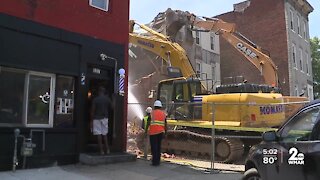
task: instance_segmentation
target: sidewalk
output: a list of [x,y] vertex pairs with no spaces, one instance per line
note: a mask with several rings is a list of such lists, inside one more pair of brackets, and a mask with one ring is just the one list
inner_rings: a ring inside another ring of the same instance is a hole
[[0,172],[0,179],[3,180],[74,180],[142,180],[164,180],[168,179],[189,180],[209,179],[224,180],[238,180],[242,177],[242,173],[226,172],[220,172],[216,174],[206,174],[204,170],[195,169],[190,166],[172,164],[165,162],[158,167],[150,166],[150,161],[138,160],[134,162],[112,164],[95,166],[80,165],[82,164],[64,166],[45,168],[38,169],[18,170],[14,173],[11,171]]

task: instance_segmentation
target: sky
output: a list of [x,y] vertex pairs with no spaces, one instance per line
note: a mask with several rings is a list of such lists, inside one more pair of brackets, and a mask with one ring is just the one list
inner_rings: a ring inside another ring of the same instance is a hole
[[[130,19],[135,20],[138,22],[143,24],[148,23],[153,20],[153,19],[159,12],[163,12],[169,7],[174,10],[179,10],[188,11],[195,14],[199,16],[203,16],[210,17],[221,14],[227,12],[233,11],[233,4],[238,3],[245,0],[202,0],[198,1],[192,0],[130,0]],[[314,10],[313,12],[309,14],[309,22],[310,36],[311,38],[315,36],[320,37],[320,0],[307,0],[313,6]]]

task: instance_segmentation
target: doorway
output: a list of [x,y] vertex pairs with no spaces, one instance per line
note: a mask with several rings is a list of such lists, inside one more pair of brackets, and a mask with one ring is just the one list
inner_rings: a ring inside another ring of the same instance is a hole
[[[87,137],[88,152],[99,152],[98,144],[97,139],[92,133],[92,131],[90,128],[90,116],[92,104],[92,100],[99,95],[98,94],[99,87],[104,87],[106,90],[106,95],[111,99],[112,99],[113,87],[113,80],[107,79],[103,79],[95,77],[91,77],[88,81],[87,102],[86,122],[87,132]],[[114,122],[113,119],[114,114],[112,108],[109,108],[108,134],[107,135],[108,139],[109,147],[112,151],[112,144],[113,125]]]

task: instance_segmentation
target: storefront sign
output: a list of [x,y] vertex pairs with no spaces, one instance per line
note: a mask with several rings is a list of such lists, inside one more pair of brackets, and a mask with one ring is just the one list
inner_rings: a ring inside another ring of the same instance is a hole
[[97,68],[93,68],[93,73],[97,74],[101,74],[101,70]]
[[81,76],[81,85],[85,85],[85,80],[86,78],[84,73],[82,73]]
[[56,113],[59,114],[71,114],[73,110],[73,101],[72,99],[64,98],[57,98],[57,109]]

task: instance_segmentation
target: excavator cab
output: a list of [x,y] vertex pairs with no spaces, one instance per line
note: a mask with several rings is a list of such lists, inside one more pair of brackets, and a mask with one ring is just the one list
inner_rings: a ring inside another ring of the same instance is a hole
[[158,96],[157,98],[161,100],[166,111],[167,111],[169,119],[182,120],[188,120],[201,119],[202,114],[201,109],[197,107],[202,105],[201,103],[197,104],[195,102],[196,97],[202,93],[202,87],[201,83],[199,79],[191,78],[186,78],[182,77],[180,78],[176,78],[160,81],[158,88]]

